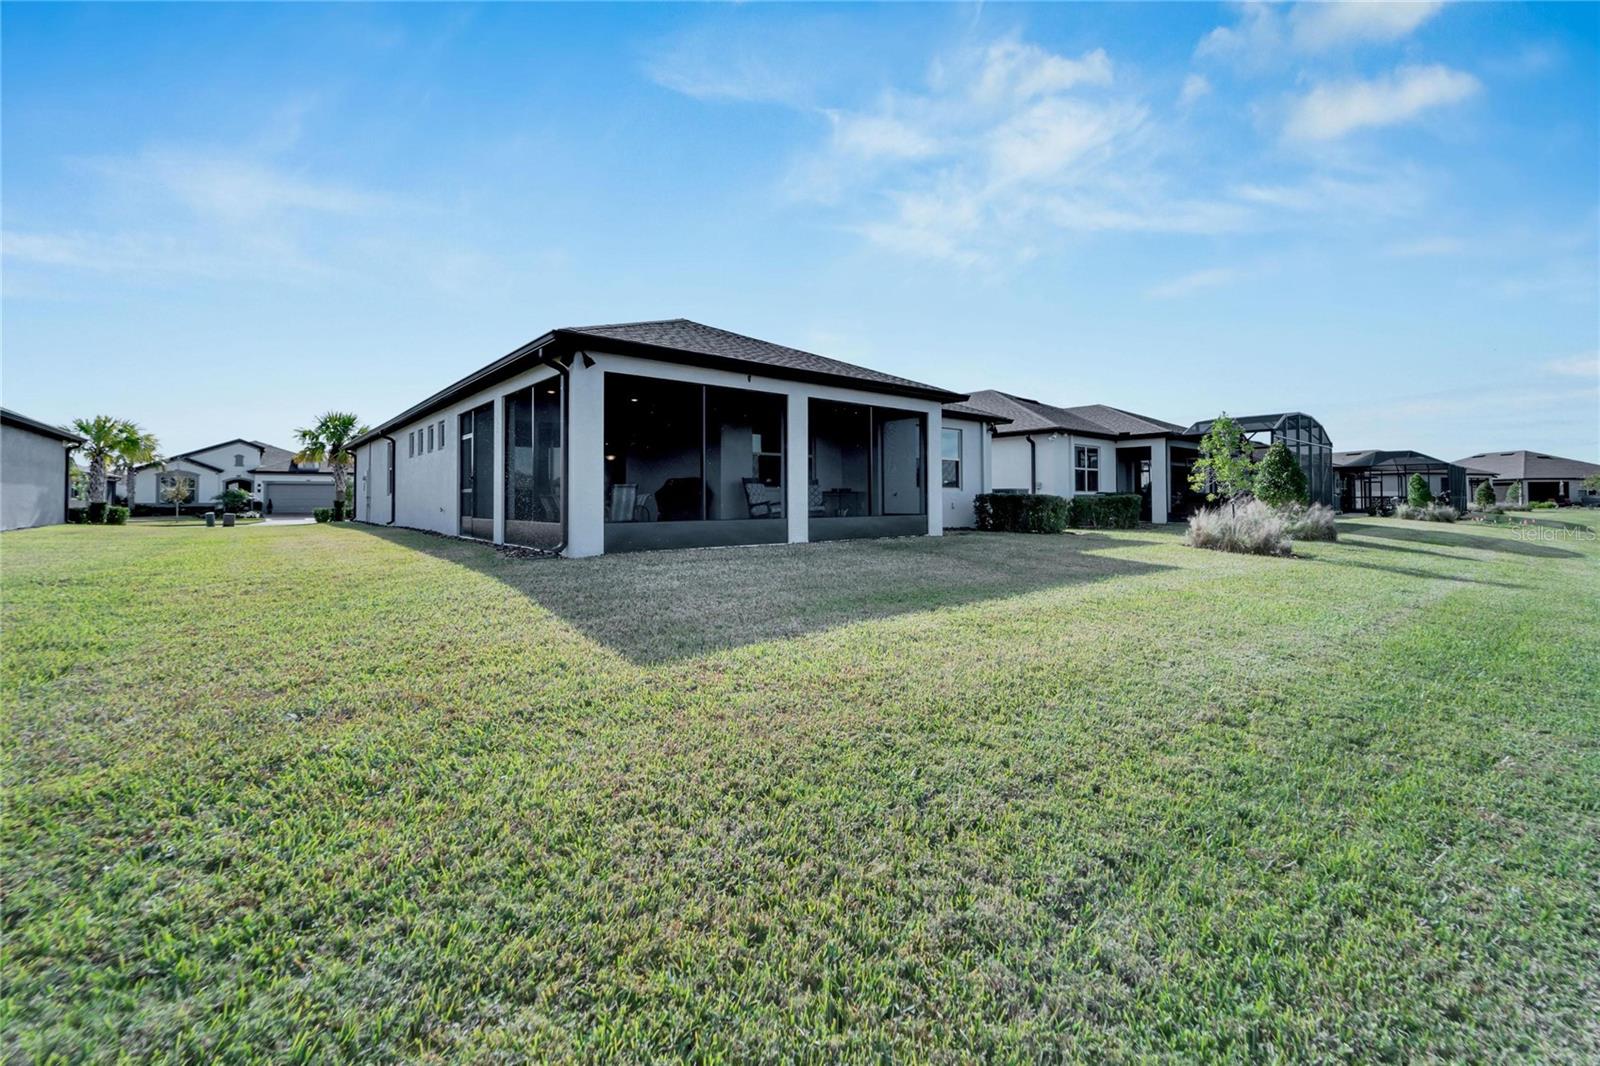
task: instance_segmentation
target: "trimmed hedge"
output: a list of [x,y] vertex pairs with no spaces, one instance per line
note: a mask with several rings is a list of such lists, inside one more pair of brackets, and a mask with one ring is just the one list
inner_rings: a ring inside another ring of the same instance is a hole
[[313,512],[313,516],[316,523],[328,523],[333,517],[333,508],[316,508]]
[[1061,533],[1068,527],[1068,500],[1057,495],[1016,493],[986,493],[975,496],[974,505],[977,529],[988,531],[1036,533]]
[[124,506],[108,506],[105,513],[105,524],[112,525],[126,525],[129,515],[129,509]]
[[1108,493],[1075,496],[1069,501],[1068,524],[1073,528],[1130,529],[1136,526],[1140,517],[1142,499],[1138,494]]
[[103,501],[90,501],[87,506],[87,520],[89,524],[103,524],[105,519],[105,515],[107,503]]

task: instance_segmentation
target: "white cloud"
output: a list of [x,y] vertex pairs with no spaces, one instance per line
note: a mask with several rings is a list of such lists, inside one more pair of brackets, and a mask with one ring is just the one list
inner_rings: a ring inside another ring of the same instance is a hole
[[1132,132],[1144,122],[1145,109],[1129,105],[1098,105],[1059,97],[1037,102],[997,127],[987,138],[989,165],[995,181],[1008,182],[1056,177],[1089,154],[1105,148],[1115,139]]
[[884,114],[855,115],[836,112],[828,112],[834,124],[833,146],[842,153],[869,159],[920,159],[939,152],[939,139],[914,125]]
[[1444,5],[1440,2],[1401,2],[1397,0],[1339,0],[1335,2],[1300,3],[1290,7],[1266,3],[1237,4],[1237,18],[1231,25],[1217,26],[1201,38],[1194,51],[1196,59],[1232,62],[1247,68],[1262,68],[1283,63],[1295,54],[1318,53],[1360,44],[1391,44],[1405,38],[1438,13]]
[[1053,54],[1041,48],[1010,38],[992,44],[984,50],[975,81],[969,81],[968,63],[957,63],[954,71],[936,70],[935,83],[948,78],[981,103],[993,104],[1008,100],[1020,102],[1065,91],[1080,85],[1107,86],[1113,81],[1112,63],[1104,49],[1095,49],[1076,59]]
[[1591,380],[1600,379],[1600,354],[1589,354],[1547,361],[1543,368],[1549,373],[1557,375],[1587,378]]
[[1292,103],[1284,134],[1291,139],[1309,141],[1336,139],[1358,129],[1391,125],[1410,120],[1430,109],[1461,102],[1481,91],[1481,84],[1472,75],[1438,65],[1402,67],[1391,74],[1372,80],[1347,82],[1318,86]]
[[1298,3],[1289,14],[1294,44],[1305,51],[1319,51],[1354,43],[1391,43],[1408,36],[1442,9],[1443,2],[1398,2],[1394,0],[1343,0],[1343,2]]
[[1186,274],[1150,288],[1146,293],[1153,298],[1168,299],[1189,295],[1198,291],[1212,289],[1232,284],[1241,279],[1243,275],[1239,271],[1229,268],[1209,268]]
[[1209,80],[1202,75],[1190,73],[1186,78],[1179,93],[1179,105],[1187,106],[1210,94],[1213,88]]

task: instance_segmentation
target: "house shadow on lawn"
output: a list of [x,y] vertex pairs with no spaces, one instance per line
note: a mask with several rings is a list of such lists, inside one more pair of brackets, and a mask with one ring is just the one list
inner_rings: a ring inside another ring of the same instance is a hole
[[1107,555],[1104,549],[1133,547],[1154,542],[1089,533],[1048,536],[987,534],[631,553],[576,560],[514,558],[479,544],[411,532],[364,528],[365,532],[488,575],[517,590],[588,636],[639,665],[652,665],[773,640],[798,637],[858,622],[1157,571],[1168,567]]
[[1377,538],[1405,543],[1490,551],[1531,557],[1554,558],[1580,558],[1584,553],[1550,544],[1491,535],[1478,535],[1431,527],[1405,528],[1393,526],[1363,523],[1358,525],[1341,526],[1341,533],[1352,537]]

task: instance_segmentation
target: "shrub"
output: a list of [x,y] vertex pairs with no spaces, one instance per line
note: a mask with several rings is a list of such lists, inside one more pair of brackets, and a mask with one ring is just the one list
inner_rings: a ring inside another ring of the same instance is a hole
[[1508,505],[1517,505],[1522,503],[1522,491],[1520,483],[1513,481],[1508,485],[1506,493],[1505,500]]
[[321,523],[326,523],[331,521],[333,512],[331,508],[316,508],[313,512],[314,522]]
[[1139,519],[1142,501],[1138,494],[1093,494],[1072,497],[1068,502],[1068,525],[1073,528],[1097,528],[1130,529],[1135,527]]
[[1277,507],[1309,503],[1309,489],[1306,476],[1299,463],[1283,441],[1276,441],[1271,446],[1255,472],[1254,495],[1271,506]]
[[1311,541],[1337,541],[1337,533],[1334,510],[1327,505],[1317,503],[1308,507],[1296,506],[1284,509],[1285,532],[1292,540]]
[[87,506],[87,522],[90,524],[103,524],[107,505],[105,501],[91,501]]
[[1413,508],[1426,508],[1432,501],[1432,495],[1429,489],[1426,478],[1421,473],[1415,473],[1409,478],[1407,495],[1409,505]]
[[88,520],[87,508],[81,507],[76,507],[68,509],[66,521],[71,524],[87,524]]
[[126,525],[129,515],[129,508],[125,506],[108,506],[105,513],[105,523],[109,525]]
[[1252,499],[1235,509],[1227,508],[1203,509],[1190,518],[1186,542],[1193,547],[1241,553],[1281,556],[1290,555],[1291,543],[1286,531],[1287,522],[1283,514],[1258,500]]
[[1068,501],[1062,497],[1047,494],[1007,493],[987,493],[975,496],[974,507],[977,527],[981,530],[1008,532],[1061,533],[1068,527]]
[[1559,505],[1556,501],[1550,500],[1534,501],[1528,505],[1530,509],[1556,509]]
[[1475,497],[1478,508],[1487,511],[1497,507],[1497,499],[1491,482],[1486,480],[1479,485]]
[[1454,522],[1458,520],[1460,514],[1455,508],[1445,505],[1434,503],[1421,507],[1407,505],[1399,508],[1397,514],[1401,519],[1437,522]]

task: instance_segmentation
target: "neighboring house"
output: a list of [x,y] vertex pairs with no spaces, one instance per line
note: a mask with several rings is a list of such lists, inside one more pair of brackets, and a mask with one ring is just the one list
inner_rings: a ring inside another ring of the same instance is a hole
[[1520,485],[1522,503],[1552,500],[1560,503],[1590,504],[1600,500],[1600,494],[1584,489],[1583,480],[1600,472],[1600,465],[1526,450],[1513,451],[1480,453],[1457,461],[1459,465],[1467,468],[1468,493],[1474,494],[1484,481],[1492,483],[1498,501],[1505,502],[1508,489],[1514,484]]
[[161,490],[180,476],[188,476],[192,488],[184,506],[206,507],[228,488],[242,490],[264,508],[270,505],[273,514],[304,514],[333,504],[334,490],[332,473],[315,464],[295,464],[294,452],[257,441],[236,439],[174,455],[158,464],[147,464],[136,469],[135,490],[138,505],[172,507],[172,501],[162,499]]
[[66,522],[69,503],[72,466],[71,450],[84,443],[84,438],[72,432],[40,422],[8,409],[0,408],[0,529],[11,530]]
[[1374,512],[1386,504],[1399,505],[1408,501],[1410,477],[1419,473],[1426,479],[1430,493],[1438,500],[1464,510],[1470,498],[1467,481],[1467,471],[1462,465],[1449,463],[1416,451],[1363,450],[1333,453],[1333,470],[1338,483],[1339,509],[1345,512]]
[[935,492],[929,456],[944,456],[944,405],[966,399],[959,393],[682,319],[554,329],[379,425],[355,442],[354,496],[360,520],[559,550],[572,557],[641,549],[941,534],[948,491],[955,493],[958,514],[987,479],[984,445],[988,415],[975,411],[950,423],[962,430],[952,489]]

